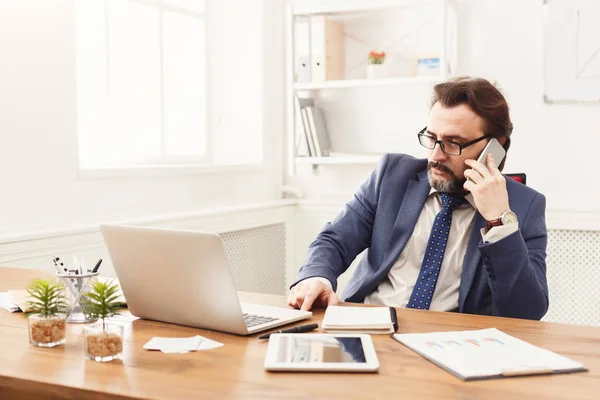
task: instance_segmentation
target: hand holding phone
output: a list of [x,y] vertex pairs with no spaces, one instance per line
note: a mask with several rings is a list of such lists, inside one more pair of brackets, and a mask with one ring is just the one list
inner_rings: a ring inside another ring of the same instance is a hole
[[488,154],[492,154],[494,158],[494,164],[498,166],[504,159],[506,152],[497,139],[491,139],[478,158],[476,163],[473,159],[464,160],[466,164],[473,169],[465,171],[465,175],[469,175],[474,176],[475,180],[467,179],[463,188],[472,193],[476,208],[481,215],[488,221],[496,219],[505,211],[509,209],[509,202],[505,179],[500,179],[502,176],[498,169],[490,170],[487,164]]
[[492,138],[488,143],[482,152],[477,160],[477,162],[481,163],[487,167],[487,155],[492,153],[497,166],[501,164],[506,154],[505,150],[496,138]]
[[[492,153],[497,166],[499,166],[503,160],[505,156],[506,152],[502,146],[496,138],[492,138],[488,143],[476,161],[482,164],[487,168],[487,155]],[[469,181],[469,178],[466,179]]]

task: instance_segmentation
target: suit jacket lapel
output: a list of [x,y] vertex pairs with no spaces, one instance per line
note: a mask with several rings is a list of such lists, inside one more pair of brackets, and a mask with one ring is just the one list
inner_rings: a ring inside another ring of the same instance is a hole
[[459,292],[459,312],[463,311],[465,301],[473,282],[481,257],[478,246],[482,239],[480,230],[485,226],[486,222],[479,212],[476,211],[472,229],[464,259]]
[[418,174],[418,181],[413,180],[409,181],[406,191],[394,224],[390,234],[384,255],[384,261],[382,264],[382,271],[388,271],[397,259],[404,248],[413,231],[428,195],[431,188],[427,178],[427,171],[425,170]]

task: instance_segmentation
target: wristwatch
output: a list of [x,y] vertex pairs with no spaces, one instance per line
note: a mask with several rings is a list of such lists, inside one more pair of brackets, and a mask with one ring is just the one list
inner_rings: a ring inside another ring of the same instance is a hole
[[493,227],[496,226],[500,226],[514,223],[518,223],[518,219],[516,214],[510,210],[505,210],[499,218],[493,220],[487,221],[486,222],[486,227],[488,231]]

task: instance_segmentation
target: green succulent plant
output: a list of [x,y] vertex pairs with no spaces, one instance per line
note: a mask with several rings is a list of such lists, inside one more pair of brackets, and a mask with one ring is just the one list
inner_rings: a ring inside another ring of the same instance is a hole
[[106,330],[106,324],[105,319],[117,314],[119,309],[122,305],[122,303],[118,301],[119,296],[118,292],[119,286],[111,280],[107,282],[103,282],[96,280],[90,283],[91,289],[83,294],[83,303],[85,311],[90,317],[102,319],[103,329]]
[[44,279],[35,279],[31,281],[26,289],[32,300],[27,302],[28,314],[38,314],[43,317],[48,318],[60,314],[67,314],[70,308],[65,297],[63,284],[60,282]]

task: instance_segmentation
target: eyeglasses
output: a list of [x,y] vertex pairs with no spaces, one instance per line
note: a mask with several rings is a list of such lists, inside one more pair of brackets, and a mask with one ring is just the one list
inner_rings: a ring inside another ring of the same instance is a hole
[[469,142],[462,144],[447,140],[438,140],[434,137],[424,133],[428,127],[424,127],[418,134],[418,139],[420,144],[424,147],[430,149],[434,149],[437,143],[439,143],[441,149],[445,154],[456,156],[461,155],[463,149],[476,143],[481,141],[493,137],[490,135],[485,135],[479,138]]

